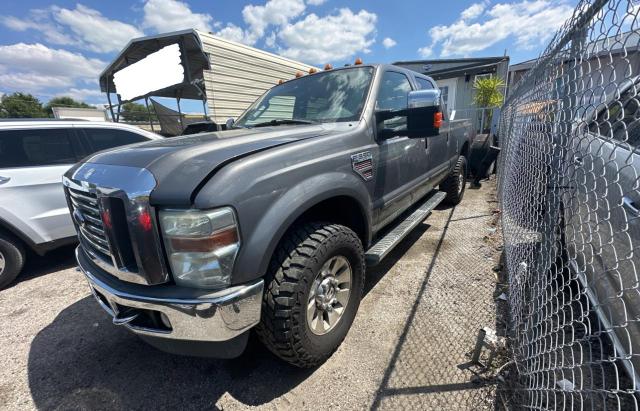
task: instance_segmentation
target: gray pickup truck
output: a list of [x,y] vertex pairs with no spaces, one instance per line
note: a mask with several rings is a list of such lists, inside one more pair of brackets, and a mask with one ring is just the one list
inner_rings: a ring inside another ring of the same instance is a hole
[[273,87],[254,103],[235,123],[228,122],[228,130],[139,144],[94,155],[66,172],[63,183],[80,242],[76,258],[98,303],[113,319],[113,323],[126,327],[157,348],[176,353],[231,358],[242,354],[252,327],[268,349],[287,362],[300,367],[312,367],[326,360],[343,341],[354,319],[363,293],[366,266],[376,264],[441,201],[454,205],[461,201],[465,189],[466,159],[473,131],[469,121],[448,121],[435,82],[426,76],[389,65],[358,65],[306,75]]

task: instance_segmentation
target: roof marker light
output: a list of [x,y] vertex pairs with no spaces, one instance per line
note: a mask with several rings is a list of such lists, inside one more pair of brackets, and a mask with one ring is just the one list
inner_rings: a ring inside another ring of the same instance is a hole
[[302,77],[303,75],[303,73],[299,71],[297,73],[296,71],[295,77],[298,78]]
[[327,63],[326,65],[325,63],[324,70],[331,70],[333,68],[331,64]]
[[318,71],[317,69],[312,67],[312,68],[309,69],[309,74],[313,74],[317,72]]
[[354,63],[356,65],[362,65],[363,63],[362,59],[358,57],[358,59],[357,57]]

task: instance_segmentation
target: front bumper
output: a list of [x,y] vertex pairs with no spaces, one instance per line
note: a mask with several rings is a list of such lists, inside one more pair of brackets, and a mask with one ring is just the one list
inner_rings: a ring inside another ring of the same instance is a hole
[[114,324],[123,326],[140,335],[171,340],[210,342],[228,341],[238,336],[257,324],[260,320],[262,297],[264,283],[262,279],[247,285],[235,286],[223,290],[196,296],[171,296],[170,288],[158,290],[159,286],[121,285],[100,276],[100,272],[89,261],[80,247],[75,250],[79,267],[88,281],[92,293],[99,304],[112,318]]

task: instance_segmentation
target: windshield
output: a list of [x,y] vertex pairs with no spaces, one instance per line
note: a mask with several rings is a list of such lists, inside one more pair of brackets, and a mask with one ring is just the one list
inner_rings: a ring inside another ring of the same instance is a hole
[[254,103],[235,123],[234,127],[252,127],[262,125],[270,125],[323,122],[358,121],[364,107],[366,96],[373,73],[373,67],[355,67],[353,68],[321,72],[299,78],[274,87]]

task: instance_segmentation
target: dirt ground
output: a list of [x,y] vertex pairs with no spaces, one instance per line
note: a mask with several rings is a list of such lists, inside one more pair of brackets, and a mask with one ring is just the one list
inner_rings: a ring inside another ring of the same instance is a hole
[[85,281],[75,269],[71,248],[56,251],[45,258],[31,258],[26,271],[15,285],[0,292],[0,409],[165,409],[172,408],[233,410],[254,407],[266,409],[487,409],[502,408],[496,397],[495,380],[469,361],[478,331],[482,327],[500,328],[501,319],[496,314],[496,305],[501,303],[494,267],[500,255],[500,238],[495,226],[495,182],[484,182],[481,189],[467,189],[464,201],[456,208],[439,208],[399,245],[382,264],[368,271],[364,297],[358,315],[345,341],[329,361],[314,370],[299,370],[283,364],[253,340],[242,357],[227,361],[183,357],[166,354],[148,346],[124,329],[115,327],[89,294]]

